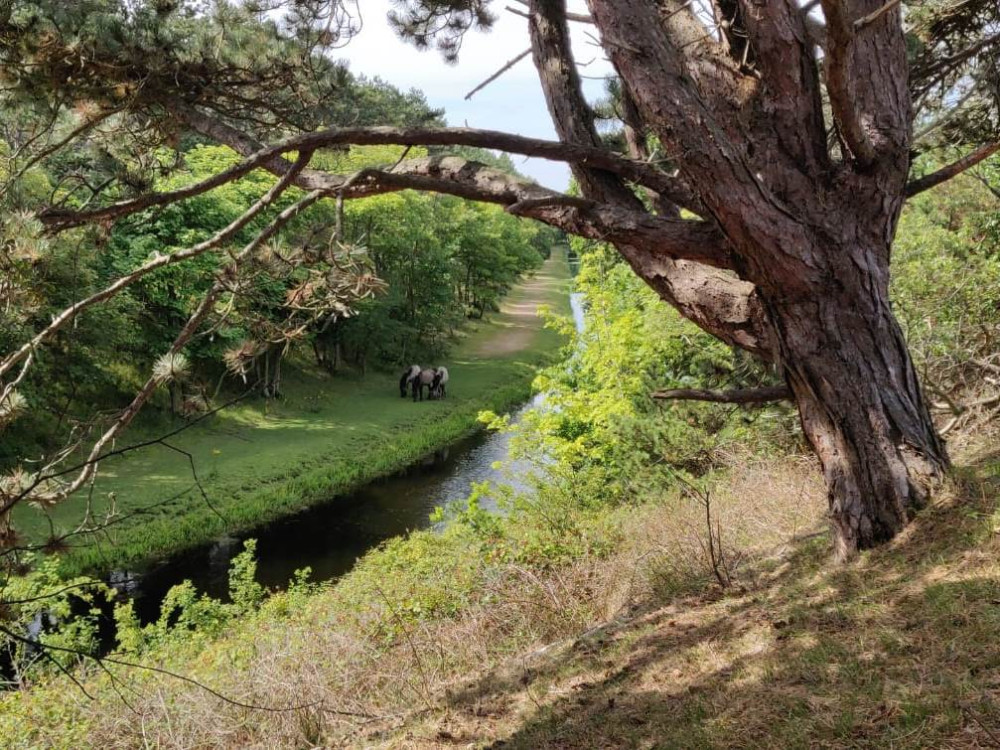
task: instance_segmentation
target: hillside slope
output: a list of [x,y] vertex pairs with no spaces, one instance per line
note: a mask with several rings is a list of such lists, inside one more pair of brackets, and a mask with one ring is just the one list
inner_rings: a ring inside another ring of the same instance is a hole
[[560,565],[537,566],[491,554],[477,556],[475,540],[459,525],[442,534],[421,531],[370,554],[337,584],[274,596],[260,611],[228,622],[223,632],[183,629],[124,659],[185,675],[187,679],[108,663],[109,673],[92,666],[78,675],[94,700],[85,700],[75,685],[59,677],[0,700],[0,731],[11,747],[130,748],[138,746],[236,748],[722,748],[995,747],[1000,733],[1000,537],[1000,439],[983,431],[953,450],[959,465],[954,483],[894,543],[839,567],[831,562],[822,488],[811,459],[759,458],[736,462],[711,484],[713,516],[720,525],[731,586],[720,587],[705,556],[703,509],[681,494],[601,514],[585,527],[588,547]]
[[[1000,743],[1000,611],[1000,450],[996,441],[964,452],[958,482],[893,544],[840,567],[831,565],[826,532],[798,534],[740,571],[736,585],[724,591],[711,583],[695,594],[666,602],[652,589],[611,620],[562,641],[528,651],[470,678],[451,682],[436,693],[430,710],[406,719],[401,726],[370,728],[353,743],[355,747],[432,748],[460,747],[553,748],[997,747]],[[767,494],[766,484],[744,495],[744,501]],[[817,508],[821,498],[799,498]],[[776,480],[789,471],[776,466]]]

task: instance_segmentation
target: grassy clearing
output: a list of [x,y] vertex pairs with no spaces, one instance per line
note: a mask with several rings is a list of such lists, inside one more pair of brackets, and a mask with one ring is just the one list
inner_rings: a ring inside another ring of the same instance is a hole
[[420,532],[369,555],[353,573],[314,594],[282,594],[219,640],[193,635],[146,654],[142,660],[204,680],[239,701],[305,708],[280,712],[254,712],[220,702],[188,684],[144,672],[127,672],[130,708],[124,706],[103,674],[94,671],[85,678],[98,703],[83,700],[64,679],[3,699],[0,731],[15,746],[127,748],[145,744],[163,747],[565,748],[988,747],[1000,728],[1000,607],[1000,458],[995,435],[982,435],[960,452],[958,479],[895,543],[842,566],[831,566],[821,485],[810,460],[743,460],[719,475],[712,491],[727,551],[738,564],[736,585],[724,591],[712,583],[703,548],[702,509],[678,494],[599,514],[580,522],[595,551],[556,568],[491,559],[462,526],[440,536]]
[[[543,305],[567,313],[569,270],[564,250],[558,248],[538,273],[511,291],[500,314],[470,325],[447,362],[451,375],[448,400],[415,404],[399,397],[396,375],[380,373],[331,377],[308,368],[290,368],[285,379],[286,398],[267,406],[260,402],[239,404],[171,438],[167,445],[158,444],[104,462],[92,496],[93,513],[100,518],[108,509],[112,492],[119,520],[100,538],[75,537],[65,563],[68,571],[117,568],[209,541],[227,531],[251,528],[401,468],[475,430],[479,410],[503,411],[527,398],[536,367],[557,352],[562,338],[523,310]],[[83,497],[67,502],[46,514],[30,507],[15,512],[16,527],[32,542],[73,529],[83,519]],[[133,431],[129,439],[136,443],[161,435],[180,424],[151,421]],[[517,337],[518,346],[510,346],[511,335]],[[195,471],[206,496],[197,487]]]

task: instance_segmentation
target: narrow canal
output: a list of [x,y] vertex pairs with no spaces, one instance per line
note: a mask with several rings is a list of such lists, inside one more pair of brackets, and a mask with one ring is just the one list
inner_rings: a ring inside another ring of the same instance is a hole
[[[197,590],[225,599],[230,559],[242,549],[244,539],[257,538],[258,581],[269,588],[283,588],[297,569],[310,567],[313,581],[331,580],[350,570],[360,556],[385,540],[431,526],[430,515],[435,508],[467,499],[472,483],[503,479],[504,474],[494,464],[508,461],[510,434],[481,431],[391,476],[376,481],[352,493],[337,496],[297,514],[237,536],[226,536],[201,549],[191,550],[140,573],[115,572],[110,583],[134,598],[137,613],[142,621],[156,620],[162,599],[171,586],[191,579]],[[576,329],[582,330],[584,315],[581,296],[573,293],[570,300]],[[539,395],[512,414],[512,422],[517,423],[528,410],[541,406],[545,396]],[[518,467],[508,467],[507,474],[518,475]]]

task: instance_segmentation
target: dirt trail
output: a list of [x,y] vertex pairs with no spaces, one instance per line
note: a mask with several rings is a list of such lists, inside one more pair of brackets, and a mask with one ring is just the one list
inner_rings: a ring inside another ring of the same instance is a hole
[[474,354],[480,357],[504,356],[529,348],[536,333],[543,328],[544,322],[537,312],[540,305],[551,304],[564,290],[567,275],[563,272],[566,260],[562,253],[554,251],[534,276],[519,284],[507,295],[502,303],[500,312],[491,318],[490,324],[496,328],[492,335],[485,338],[475,347]]

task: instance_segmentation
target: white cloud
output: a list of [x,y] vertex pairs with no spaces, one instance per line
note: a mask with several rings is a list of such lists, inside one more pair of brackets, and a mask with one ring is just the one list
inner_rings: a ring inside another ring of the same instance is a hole
[[[468,101],[464,101],[464,95],[529,46],[526,20],[496,7],[499,17],[492,30],[486,34],[471,32],[466,36],[457,65],[447,65],[436,50],[420,51],[398,39],[386,21],[390,0],[362,0],[364,12],[364,29],[337,55],[347,61],[355,73],[379,77],[402,89],[417,88],[424,92],[431,106],[444,109],[449,125],[496,129],[534,137],[551,138],[555,136],[535,70],[529,58],[523,60]],[[568,185],[569,171],[563,164],[537,159],[514,158],[519,170],[547,186],[562,190]],[[593,62],[581,71],[588,76],[603,76],[611,70],[602,53],[584,33],[579,24],[572,24],[575,54],[581,63]],[[586,79],[583,84],[589,96],[598,96],[603,88],[600,81]]]

